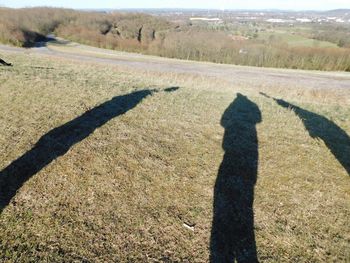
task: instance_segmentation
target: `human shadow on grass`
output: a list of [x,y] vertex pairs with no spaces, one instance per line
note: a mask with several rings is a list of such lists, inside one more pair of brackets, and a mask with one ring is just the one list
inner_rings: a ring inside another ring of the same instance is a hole
[[221,123],[225,130],[222,146],[225,152],[218,174],[214,190],[213,217],[210,247],[211,251],[210,260],[211,263],[228,262],[258,262],[256,248],[254,229],[254,214],[253,210],[254,192],[254,187],[257,180],[258,158],[258,141],[256,128],[256,124],[261,122],[261,113],[257,105],[241,94],[237,94],[235,100],[231,103],[222,116]]
[[[80,116],[58,127],[53,129],[41,137],[34,147],[9,165],[0,172],[0,214],[15,195],[17,190],[29,179],[54,160],[60,156],[64,155],[72,146],[86,138],[98,128],[105,124],[110,120],[125,113],[133,108],[145,98],[158,90],[150,90],[146,90],[136,91],[126,95],[117,96],[86,112]],[[173,89],[168,91],[164,90],[166,92],[176,91]]]
[[[318,138],[324,141],[326,145],[335,157],[344,168],[350,177],[350,138],[348,134],[336,124],[332,121],[323,116],[307,110],[303,109],[284,100],[280,99],[273,98],[277,104],[285,108],[293,110],[296,115],[301,119],[305,127],[309,134],[313,138]],[[261,93],[263,95],[270,98],[267,94]]]

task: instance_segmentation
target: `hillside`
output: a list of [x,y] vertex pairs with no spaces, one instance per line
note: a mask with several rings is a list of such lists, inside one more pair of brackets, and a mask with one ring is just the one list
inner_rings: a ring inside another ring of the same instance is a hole
[[350,9],[336,9],[332,10],[326,11],[324,12],[328,15],[339,15],[346,16],[350,15]]
[[[2,49],[2,59],[13,63],[13,67],[0,66],[0,150],[0,233],[0,259],[4,262],[186,262],[218,262],[222,256],[251,261],[257,258],[264,262],[346,262],[349,258],[349,185],[350,164],[348,158],[350,150],[350,89],[337,84],[348,82],[346,74],[299,72],[299,81],[290,82],[285,77],[274,83],[272,77],[289,76],[290,71],[261,69],[254,80],[250,68],[185,62],[194,69],[210,67],[212,72],[231,71],[242,78],[229,80],[223,75],[205,75],[192,70],[188,72],[154,70],[154,66],[138,67],[133,64],[115,64],[69,56]],[[161,67],[176,68],[175,61],[164,61]],[[219,243],[224,239],[231,253]]]
[[156,35],[165,30],[169,30],[175,26],[164,20],[163,19],[144,14],[133,14],[115,13],[107,14],[95,12],[84,12],[67,9],[51,8],[42,8],[10,9],[4,8],[0,10],[0,24],[1,28],[0,41],[7,42],[19,46],[33,46],[37,41],[41,41],[48,34],[54,32],[62,36],[94,45],[103,45],[102,41],[107,43],[109,48],[124,47],[132,50],[155,39]]
[[330,24],[312,24],[307,27],[300,25],[282,27],[262,21],[240,22],[228,20],[212,23],[200,21],[192,21],[190,17],[183,17],[176,22],[169,16],[167,20],[159,15],[155,16],[139,13],[125,13],[119,12],[103,13],[54,8],[34,8],[14,9],[0,8],[0,42],[7,44],[24,47],[33,47],[38,42],[44,41],[46,36],[52,33],[59,37],[82,44],[114,50],[125,51],[178,59],[251,66],[330,71],[350,71],[350,36],[347,27]]

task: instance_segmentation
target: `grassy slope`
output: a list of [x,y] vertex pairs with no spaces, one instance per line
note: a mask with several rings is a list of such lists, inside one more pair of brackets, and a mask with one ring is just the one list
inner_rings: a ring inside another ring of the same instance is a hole
[[[221,146],[224,130],[219,123],[223,113],[239,91],[259,106],[263,121],[257,125],[259,144],[259,158],[258,179],[255,189],[255,231],[259,258],[265,262],[299,262],[322,261],[346,262],[350,256],[349,251],[350,181],[346,172],[321,140],[312,139],[295,113],[279,106],[272,100],[259,95],[260,90],[331,119],[350,135],[350,121],[349,92],[339,95],[335,89],[326,94],[303,87],[264,87],[259,83],[254,87],[237,87],[216,79],[205,79],[191,75],[163,74],[123,69],[117,67],[79,63],[38,57],[34,55],[5,55],[15,64],[13,68],[0,67],[0,145],[0,169],[5,167],[32,147],[42,135],[115,96],[122,95],[141,89],[180,86],[179,90],[169,93],[161,91],[145,98],[135,107],[126,113],[111,120],[28,180],[0,216],[0,259],[14,261],[106,261],[142,261],[203,262],[208,261],[214,184],[223,155]],[[182,227],[184,222],[195,223],[195,232]]]

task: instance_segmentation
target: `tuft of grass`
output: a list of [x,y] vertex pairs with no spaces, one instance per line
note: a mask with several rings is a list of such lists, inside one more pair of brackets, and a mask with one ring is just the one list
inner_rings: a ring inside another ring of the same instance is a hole
[[[256,125],[259,157],[254,199],[254,227],[258,259],[265,262],[347,262],[350,257],[349,251],[350,181],[345,169],[322,140],[311,137],[302,120],[292,108],[281,107],[272,99],[258,94],[263,92],[326,118],[339,126],[345,133],[350,134],[350,90],[333,88],[316,90],[282,85],[266,87],[260,83],[253,83],[249,86],[229,83],[219,79],[189,74],[161,73],[99,64],[81,63],[29,54],[9,54],[5,55],[15,66],[0,68],[0,172],[33,147],[42,136],[93,109],[115,97],[141,90],[159,90],[145,98],[134,107],[97,128],[87,137],[70,147],[68,151],[51,162],[25,182],[0,215],[0,261],[17,262],[50,261],[55,262],[208,262],[210,253],[209,244],[212,227],[214,186],[224,154],[222,143],[225,131],[220,122],[225,111],[240,92],[259,107],[262,121]],[[187,228],[183,224],[194,225],[194,232]],[[164,91],[171,87],[181,87],[176,90]]]

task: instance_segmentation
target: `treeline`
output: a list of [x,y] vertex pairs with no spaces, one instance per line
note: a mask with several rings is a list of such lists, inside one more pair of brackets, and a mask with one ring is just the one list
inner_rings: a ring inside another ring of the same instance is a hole
[[324,70],[331,71],[350,71],[350,50],[343,48],[298,47],[290,47],[286,44],[279,43],[273,44],[267,44],[256,40],[242,41],[227,41],[225,35],[221,33],[210,32],[202,33],[193,33],[182,32],[178,33],[169,34],[162,44],[158,54],[168,57],[220,63],[266,67],[298,69]]
[[28,47],[41,40],[49,33],[77,42],[94,46],[118,50],[131,51],[168,57],[193,60],[266,67],[275,67],[299,69],[329,70],[350,71],[350,49],[344,48],[290,47],[286,44],[278,42],[274,43],[265,43],[256,39],[251,39],[242,41],[233,39],[227,32],[208,28],[198,27],[189,24],[179,25],[169,22],[161,18],[143,14],[137,14],[82,12],[67,9],[45,8],[11,9],[0,8],[0,41],[9,44]]
[[55,33],[60,36],[70,40],[82,43],[99,47],[119,50],[141,52],[146,51],[151,43],[155,40],[161,38],[164,33],[176,27],[165,20],[148,15],[142,14],[114,14],[84,13],[80,13],[69,23],[64,23],[56,28]]
[[315,27],[311,36],[312,38],[323,41],[327,41],[336,44],[340,47],[350,48],[350,32],[349,28],[344,26],[338,25],[323,25],[322,27],[318,26]]

